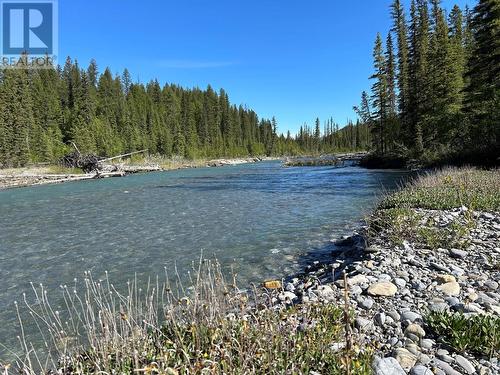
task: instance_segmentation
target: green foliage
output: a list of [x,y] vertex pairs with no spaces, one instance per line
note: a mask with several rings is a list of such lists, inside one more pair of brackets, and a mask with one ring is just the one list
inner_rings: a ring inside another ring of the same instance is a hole
[[[345,359],[344,355],[331,349],[332,343],[342,341],[343,330],[342,325],[343,310],[331,305],[314,305],[301,312],[294,309],[279,311],[263,311],[247,318],[218,319],[202,324],[184,324],[176,321],[163,325],[160,331],[151,330],[148,348],[141,353],[139,359],[117,360],[113,370],[126,374],[131,374],[139,368],[162,369],[175,369],[176,373],[221,373],[242,374],[255,373],[260,374],[307,373],[314,371],[331,374],[343,374],[345,367]],[[359,354],[351,353],[348,358],[351,374],[371,374],[371,353],[366,351]],[[93,353],[89,352],[81,357],[82,361],[78,367],[90,371],[94,370]],[[300,318],[306,318],[305,329],[297,329]]]
[[426,316],[426,323],[439,338],[444,343],[451,346],[456,350],[460,352],[468,352],[477,353],[481,355],[496,356],[500,355],[500,318],[494,316],[482,315],[476,315],[468,317],[460,313],[436,312],[432,312]]
[[500,209],[500,187],[498,183],[500,176],[500,170],[480,170],[468,168],[461,169],[446,169],[433,173],[422,175],[403,189],[388,196],[381,203],[380,208],[414,208],[439,209],[449,209],[464,206],[475,210],[496,211]]
[[[374,70],[371,103],[367,103],[364,94],[360,108],[355,108],[362,123],[368,125],[373,132],[372,145],[379,155],[398,153],[400,149],[412,151],[399,155],[409,159],[416,158],[423,162],[434,163],[441,160],[459,161],[468,157],[471,162],[482,162],[469,157],[474,154],[489,155],[487,163],[499,158],[500,126],[500,64],[497,51],[500,47],[500,3],[496,0],[480,0],[472,13],[455,5],[447,17],[439,0],[411,0],[408,23],[401,0],[394,0],[391,6],[393,29],[388,33],[385,51],[379,33],[374,47]],[[398,110],[391,116],[396,85],[398,89]],[[392,32],[396,35],[397,52],[393,53]],[[465,155],[458,158],[456,153]]]
[[370,142],[366,139],[366,126],[350,124],[342,130],[330,120],[325,125],[325,132],[321,135],[320,120],[316,120],[314,132],[305,124],[298,137],[279,135],[276,120],[260,119],[254,111],[245,107],[231,104],[226,91],[215,92],[209,85],[205,91],[197,89],[187,89],[167,84],[162,87],[156,79],[145,84],[132,82],[130,73],[126,69],[121,76],[114,76],[108,67],[100,74],[96,63],[93,59],[87,69],[82,69],[77,62],[67,58],[63,69],[23,70],[19,69],[6,71],[0,78],[0,102],[2,109],[0,120],[0,167],[22,166],[30,162],[54,162],[69,150],[72,141],[83,152],[91,152],[105,157],[145,149],[151,154],[192,159],[205,158],[311,154],[315,153],[367,149]]

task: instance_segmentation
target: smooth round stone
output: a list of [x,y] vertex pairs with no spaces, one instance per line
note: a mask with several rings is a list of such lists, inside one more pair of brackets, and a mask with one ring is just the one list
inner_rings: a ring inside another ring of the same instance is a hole
[[433,340],[429,339],[423,339],[420,343],[421,347],[425,349],[432,349],[432,348],[435,344]]
[[355,285],[350,288],[350,293],[353,295],[357,295],[362,294],[363,291],[361,287],[357,285]]
[[387,315],[391,317],[394,321],[398,322],[401,318],[400,314],[396,311],[395,310],[391,310],[387,312]]
[[406,281],[404,279],[400,278],[396,278],[395,277],[394,282],[399,288],[404,288],[406,285]]
[[472,364],[469,360],[464,357],[460,355],[457,355],[455,359],[459,366],[468,374],[474,374],[476,371],[475,367]]
[[491,280],[487,280],[484,284],[487,288],[494,291],[498,289],[499,287],[499,283],[495,281]]
[[423,282],[420,281],[412,283],[412,288],[418,291],[422,291],[426,289],[426,285]]
[[392,357],[382,358],[375,356],[372,367],[375,375],[406,375],[406,373],[396,359]]
[[415,335],[419,337],[424,337],[425,335],[425,331],[422,327],[417,324],[413,324],[413,323],[409,325],[408,326],[405,331],[405,334],[411,334]]
[[450,296],[451,297],[446,297],[445,300],[448,304],[449,306],[453,306],[459,304],[460,302],[460,300],[458,298]]
[[394,358],[398,361],[402,368],[408,371],[414,366],[417,360],[417,356],[416,356],[404,348],[398,348],[394,350],[393,354]]
[[418,357],[420,354],[420,350],[419,346],[413,343],[409,343],[405,345],[405,348],[411,353]]
[[440,355],[438,352],[437,357],[443,361],[448,363],[452,363],[454,362],[454,358],[447,354],[441,353]]
[[390,282],[382,281],[384,282],[378,282],[371,285],[368,289],[368,294],[372,295],[373,296],[382,296],[387,297],[394,296],[396,293],[398,289],[396,285],[395,285]]
[[410,311],[402,311],[401,314],[401,319],[406,320],[408,320],[413,323],[414,322],[418,320],[422,320],[422,316],[420,314]]
[[413,367],[410,372],[410,375],[434,375],[434,374],[430,369],[425,366],[421,365],[417,365]]
[[372,308],[374,304],[374,303],[373,299],[369,298],[366,298],[359,301],[359,306],[364,309],[368,310]]
[[386,321],[386,316],[384,312],[379,312],[374,316],[374,320],[377,325],[383,327]]
[[451,296],[458,296],[460,293],[460,286],[457,282],[453,281],[451,282],[447,282],[436,287],[436,291],[437,290],[446,295]]

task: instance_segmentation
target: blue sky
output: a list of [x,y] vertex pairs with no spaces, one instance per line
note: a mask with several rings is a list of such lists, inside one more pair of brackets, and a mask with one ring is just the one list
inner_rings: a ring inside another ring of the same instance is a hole
[[[370,87],[369,77],[372,72],[372,46],[378,30],[385,35],[390,26],[389,7],[391,0],[215,0],[111,1],[59,0],[59,63],[64,62],[64,55],[74,57],[84,66],[94,57],[101,71],[108,65],[114,73],[121,73],[126,66],[135,80],[145,82],[156,77],[162,83],[175,83],[187,87],[197,86],[204,89],[209,83],[216,89],[223,88],[228,92],[233,103],[249,105],[262,117],[276,116],[280,131],[295,131],[304,122],[312,124],[316,116],[323,120],[332,117],[342,125],[348,118],[356,118],[351,107],[358,103],[361,91]],[[475,0],[443,0],[442,4],[449,11],[454,4],[474,6]]]

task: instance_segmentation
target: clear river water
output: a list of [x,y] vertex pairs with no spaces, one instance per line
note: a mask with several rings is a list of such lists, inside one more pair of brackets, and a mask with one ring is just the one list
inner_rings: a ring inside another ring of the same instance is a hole
[[[373,207],[383,191],[393,189],[407,174],[401,171],[363,169],[355,166],[339,168],[327,167],[283,168],[279,162],[263,162],[254,164],[142,174],[119,178],[24,188],[0,191],[0,343],[15,348],[18,327],[14,306],[14,300],[22,301],[22,292],[30,290],[30,282],[43,284],[57,301],[59,284],[71,284],[88,269],[97,278],[108,272],[115,285],[124,284],[136,274],[139,279],[162,274],[164,267],[171,269],[176,265],[182,275],[202,253],[207,257],[215,256],[223,265],[234,267],[240,284],[290,275],[302,268],[306,262],[329,253],[332,248],[331,240],[354,230]],[[0,359],[7,354],[0,344]]]

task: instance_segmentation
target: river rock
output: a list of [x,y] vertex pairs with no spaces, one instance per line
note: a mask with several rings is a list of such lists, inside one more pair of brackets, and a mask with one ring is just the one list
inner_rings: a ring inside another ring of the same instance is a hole
[[373,299],[369,298],[364,298],[359,301],[359,306],[364,309],[368,310],[371,309],[374,304],[374,303]]
[[278,295],[278,299],[282,302],[290,304],[298,297],[293,293],[288,291],[284,291]]
[[434,374],[430,369],[425,366],[421,365],[417,365],[413,367],[410,372],[410,375],[434,375]]
[[392,357],[382,358],[375,356],[372,366],[375,375],[406,375],[406,373],[396,359]]
[[446,375],[462,375],[462,374],[454,369],[447,363],[441,360],[435,358],[434,361],[435,365],[444,371]]
[[413,334],[421,338],[425,336],[425,331],[422,327],[417,324],[411,323],[413,324],[409,324],[405,331],[405,336],[408,332],[409,333]]
[[355,320],[355,326],[362,332],[368,332],[372,331],[374,327],[373,322],[367,319],[361,317],[357,317]]
[[420,314],[407,310],[409,311],[401,311],[401,317],[403,320],[407,320],[413,323],[414,322],[418,320],[422,320],[422,316]]
[[393,356],[405,371],[409,371],[415,364],[417,360],[417,358],[414,354],[410,353],[407,349],[403,348],[398,348],[393,351]]
[[423,349],[432,349],[435,343],[433,340],[429,339],[423,339],[420,344]]
[[397,288],[393,283],[385,281],[381,282],[378,282],[371,285],[368,289],[368,294],[369,294],[373,296],[384,296],[388,297],[393,296],[395,295],[398,289]]
[[449,252],[450,256],[454,257],[455,258],[463,258],[467,257],[468,253],[469,252],[457,249],[450,249]]
[[446,274],[441,274],[436,276],[436,279],[440,284],[452,282],[456,282],[456,280],[454,276]]
[[368,278],[364,275],[363,274],[359,274],[357,275],[356,275],[347,279],[347,284],[350,286],[362,284],[368,284],[369,282]]
[[473,366],[469,360],[464,357],[460,355],[456,355],[455,359],[457,363],[466,373],[470,374],[474,374],[476,371],[475,367]]
[[324,300],[328,301],[332,301],[335,297],[335,293],[331,286],[327,285],[321,285],[316,289],[316,293],[318,297]]
[[456,296],[460,294],[460,285],[455,281],[451,281],[453,282],[447,282],[436,287],[436,291],[437,290],[446,295],[452,296]]
[[493,291],[496,291],[499,287],[499,283],[493,280],[486,280],[484,284],[487,288]]

